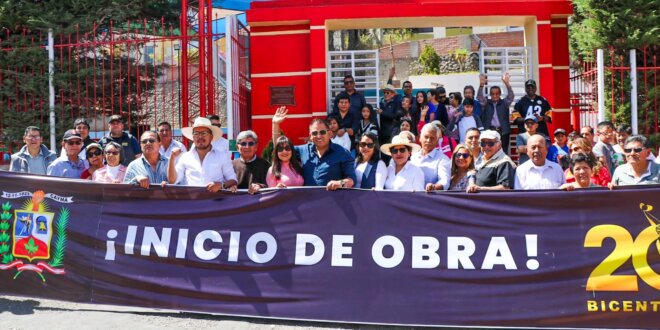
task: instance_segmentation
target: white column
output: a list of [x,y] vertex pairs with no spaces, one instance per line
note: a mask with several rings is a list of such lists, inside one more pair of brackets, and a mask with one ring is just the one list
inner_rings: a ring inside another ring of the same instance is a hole
[[631,125],[633,134],[638,134],[638,106],[637,99],[638,101],[637,92],[637,86],[636,49],[630,49],[630,70],[631,92],[630,96],[631,100]]
[[234,27],[233,20],[236,17],[232,15],[225,18],[226,29],[225,33],[226,43],[226,56],[225,60],[226,66],[226,73],[227,117],[227,137],[229,140],[234,139],[233,93],[234,74],[233,65],[233,60],[234,56],[233,51],[232,36],[234,32]]
[[604,54],[603,49],[597,49],[597,76],[598,98],[598,122],[605,121],[605,92],[604,85],[605,81],[604,70]]
[[48,53],[49,63],[48,67],[49,71],[49,105],[50,115],[49,119],[50,133],[50,147],[51,151],[57,153],[56,144],[56,133],[55,100],[55,91],[53,83],[54,73],[54,42],[52,29],[48,29]]

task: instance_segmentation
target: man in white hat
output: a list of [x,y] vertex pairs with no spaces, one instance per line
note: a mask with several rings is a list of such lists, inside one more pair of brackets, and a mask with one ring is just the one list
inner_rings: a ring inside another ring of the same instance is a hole
[[211,192],[216,192],[222,189],[229,189],[235,192],[237,189],[237,178],[232,165],[229,153],[212,147],[212,142],[216,141],[221,138],[222,133],[219,127],[213,125],[209,119],[201,117],[195,120],[192,127],[186,127],[182,128],[182,135],[194,142],[194,148],[181,156],[180,160],[176,160],[181,154],[181,149],[176,148],[172,151],[172,155],[168,164],[168,182],[171,184],[179,184],[191,186],[202,186]]
[[515,165],[508,155],[506,155],[502,149],[502,144],[500,134],[493,130],[484,130],[480,136],[480,143],[482,150],[482,157],[475,165],[477,172],[475,179],[475,184],[470,184],[467,189],[467,193],[474,193],[479,191],[496,190],[507,190],[512,189],[514,185]]
[[381,144],[389,143],[392,138],[392,131],[394,127],[394,122],[396,115],[400,110],[400,102],[396,102],[395,94],[397,94],[395,88],[391,85],[385,85],[383,88],[383,99],[380,101],[379,106],[376,111],[380,117],[380,132],[379,137]]

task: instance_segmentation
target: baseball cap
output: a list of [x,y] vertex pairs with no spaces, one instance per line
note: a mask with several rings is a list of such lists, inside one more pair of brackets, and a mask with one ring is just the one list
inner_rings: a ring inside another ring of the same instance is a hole
[[536,82],[532,79],[530,79],[525,82],[525,87],[526,87],[531,85],[535,87],[537,86]]
[[73,139],[78,139],[82,140],[82,138],[80,134],[79,134],[74,130],[68,130],[64,133],[63,140],[63,141],[67,141]]
[[500,134],[497,132],[493,130],[484,130],[486,131],[482,131],[480,137],[479,136],[479,141],[486,139],[495,140],[500,141],[501,139]]
[[566,130],[562,128],[558,128],[554,131],[554,135],[561,134],[567,135]]
[[91,143],[85,147],[85,150],[86,152],[94,148],[98,149],[102,151],[103,151],[103,148],[97,143]]
[[525,119],[525,122],[529,120],[531,120],[535,122],[536,123],[538,123],[538,118],[537,120],[536,116],[532,115],[528,115]]
[[119,121],[123,123],[122,117],[119,115],[112,115],[109,119],[108,123],[112,123],[114,121]]
[[441,87],[437,87],[436,90],[438,94],[446,93],[446,89],[444,87],[440,86]]
[[73,126],[75,127],[81,124],[85,125],[88,129],[90,126],[86,119],[82,118],[79,118],[74,121]]

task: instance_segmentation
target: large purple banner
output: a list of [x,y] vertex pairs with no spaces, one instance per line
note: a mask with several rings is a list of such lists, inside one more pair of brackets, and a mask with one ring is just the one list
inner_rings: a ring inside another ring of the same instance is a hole
[[650,186],[616,190],[550,191],[483,193],[409,193],[348,190],[329,192],[322,189],[284,189],[255,195],[206,192],[197,188],[173,187],[144,189],[125,185],[106,185],[0,172],[0,293],[81,302],[136,306],[248,316],[386,324],[514,327],[657,328],[660,314],[660,186]]

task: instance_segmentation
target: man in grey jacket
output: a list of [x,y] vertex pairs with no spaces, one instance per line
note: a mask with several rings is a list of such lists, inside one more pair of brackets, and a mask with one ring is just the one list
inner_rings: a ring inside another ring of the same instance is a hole
[[485,75],[480,75],[480,84],[477,97],[481,105],[481,118],[485,129],[498,131],[501,135],[501,142],[503,151],[507,154],[510,154],[509,147],[511,129],[510,125],[510,113],[509,108],[514,99],[514,93],[509,82],[510,77],[508,73],[505,73],[502,78],[503,83],[507,89],[507,95],[505,99],[500,98],[502,93],[500,86],[492,86],[490,89],[490,100],[484,96],[484,85],[488,82]]
[[25,144],[20,150],[20,151],[12,155],[9,170],[13,172],[19,172],[45,175],[48,166],[57,158],[56,154],[49,150],[46,146],[42,144],[42,138],[40,129],[35,126],[30,126],[25,129],[24,137],[23,137]]

